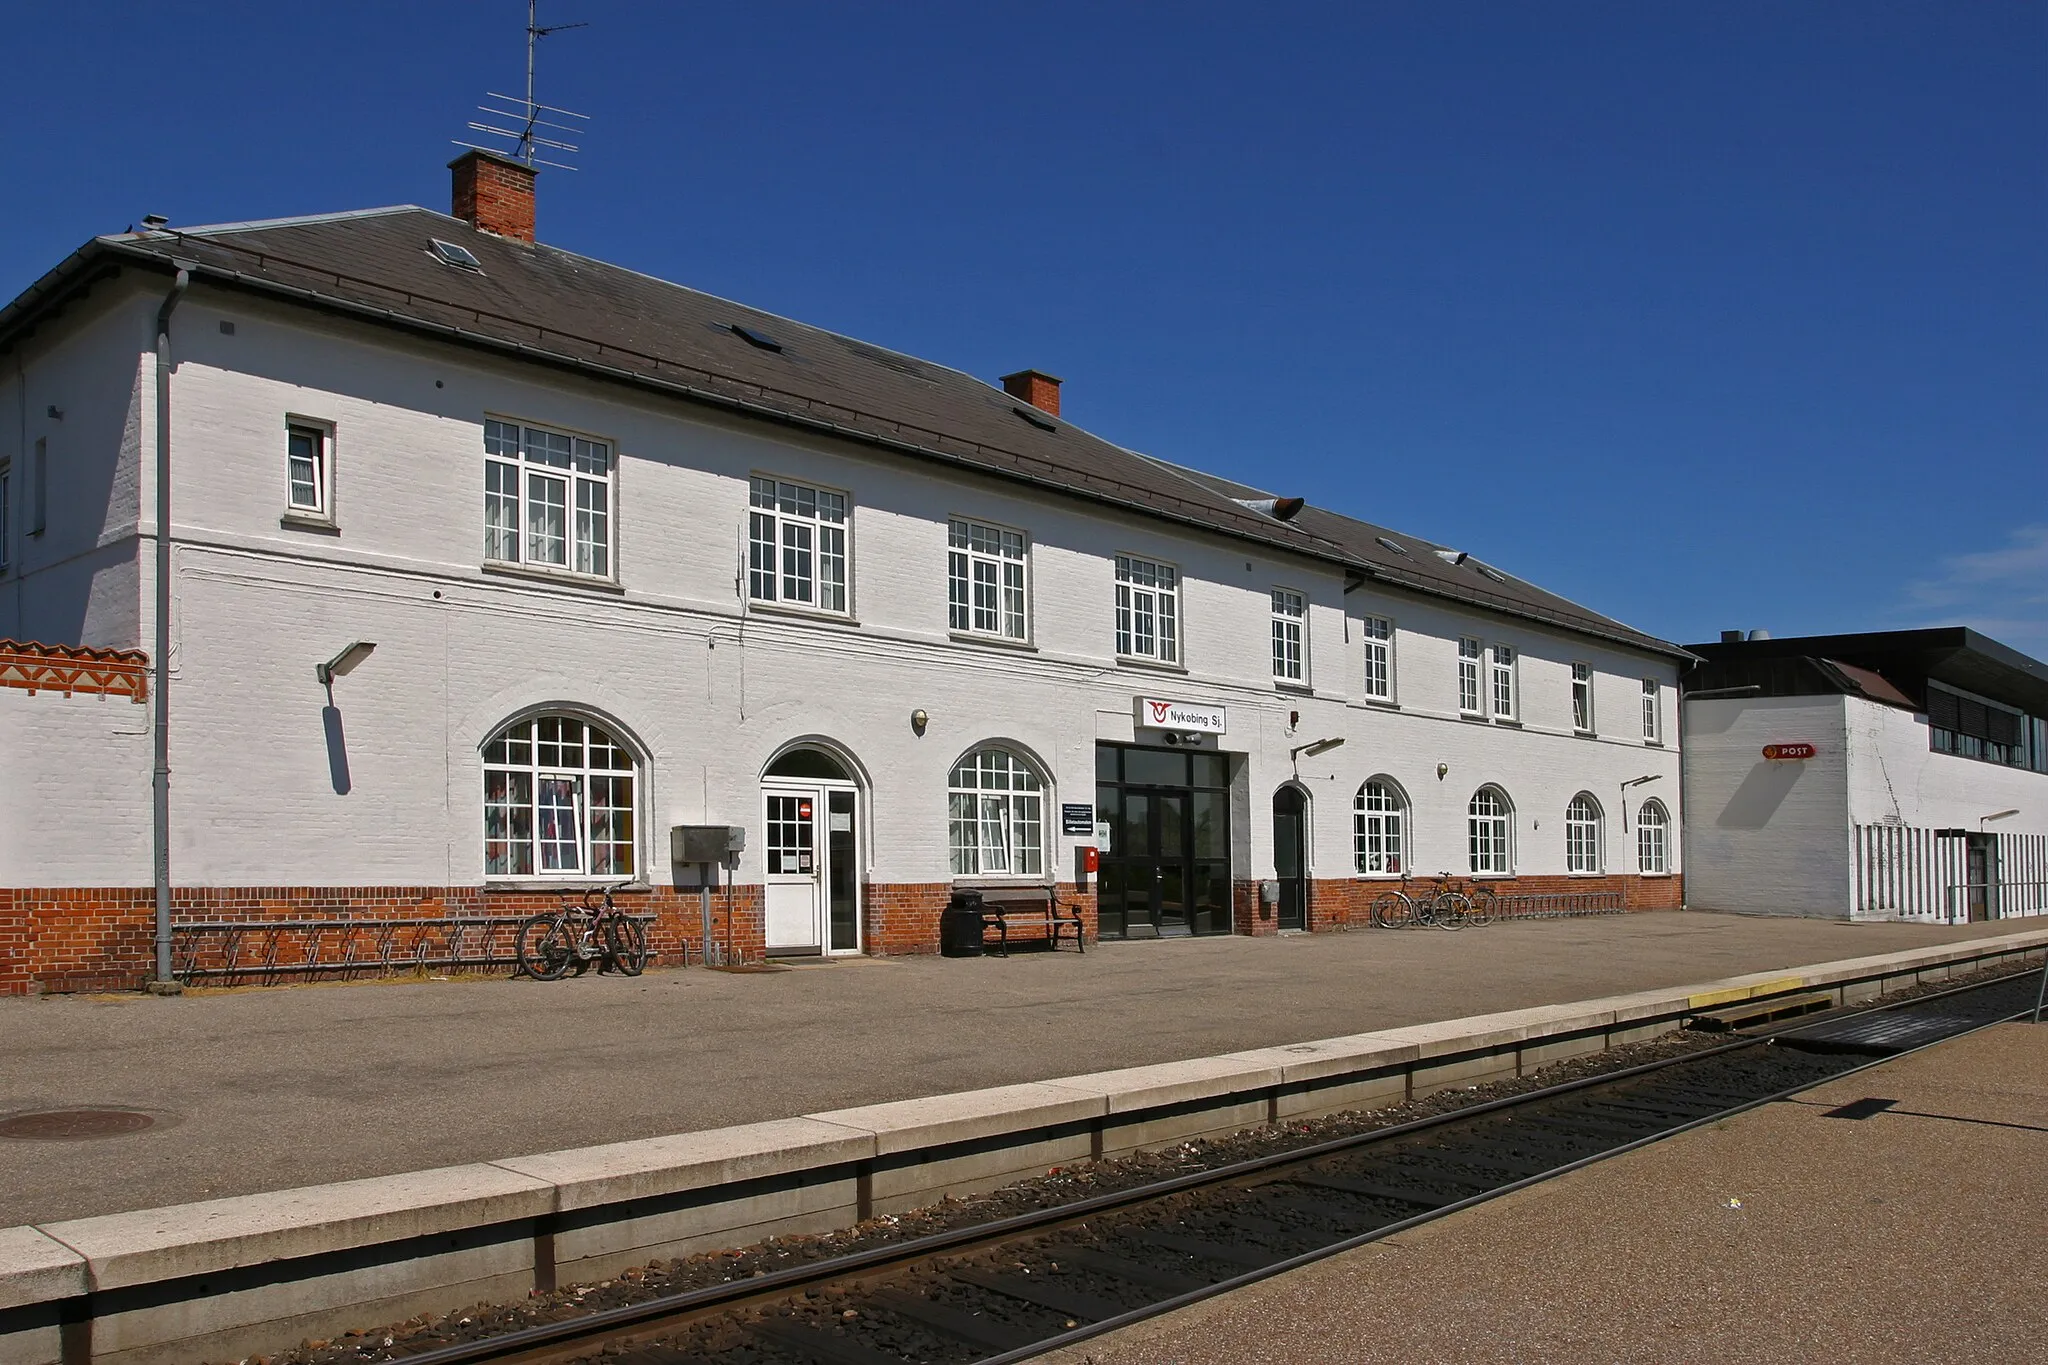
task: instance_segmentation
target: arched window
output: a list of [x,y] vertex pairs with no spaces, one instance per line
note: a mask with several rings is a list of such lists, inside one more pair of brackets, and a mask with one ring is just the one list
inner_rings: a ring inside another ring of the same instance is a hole
[[1567,873],[1597,873],[1601,871],[1602,835],[1602,812],[1594,797],[1582,792],[1568,804],[1565,823]]
[[636,767],[631,753],[606,731],[571,716],[545,715],[509,724],[483,746],[485,875],[611,878],[632,876],[637,869],[635,809]]
[[1375,778],[1362,785],[1354,799],[1354,857],[1356,870],[1363,874],[1399,874],[1405,867],[1405,803],[1398,787],[1383,778]]
[[1637,813],[1637,820],[1639,871],[1648,874],[1663,874],[1669,872],[1668,843],[1668,815],[1661,802],[1653,799],[1643,802]]
[[1044,871],[1043,779],[1029,763],[1003,749],[987,748],[967,753],[953,769],[949,784],[949,838],[951,871],[955,875],[1000,875],[1041,876]]
[[1474,874],[1487,873],[1507,874],[1512,870],[1511,833],[1512,808],[1504,792],[1491,786],[1478,789],[1468,807],[1469,820],[1470,870]]

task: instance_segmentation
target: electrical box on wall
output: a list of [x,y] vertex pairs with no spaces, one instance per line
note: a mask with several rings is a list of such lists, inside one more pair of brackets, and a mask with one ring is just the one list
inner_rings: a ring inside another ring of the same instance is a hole
[[746,831],[743,826],[713,825],[680,825],[671,827],[671,862],[676,863],[725,863],[730,860],[735,861],[745,847]]

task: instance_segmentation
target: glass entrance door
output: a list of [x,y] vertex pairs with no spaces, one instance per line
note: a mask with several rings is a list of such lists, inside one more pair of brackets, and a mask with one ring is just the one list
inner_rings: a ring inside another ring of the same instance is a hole
[[1148,938],[1231,932],[1228,765],[1222,753],[1113,745],[1097,745],[1097,820],[1110,826],[1109,844],[1101,850],[1098,886],[1099,931],[1102,937]]

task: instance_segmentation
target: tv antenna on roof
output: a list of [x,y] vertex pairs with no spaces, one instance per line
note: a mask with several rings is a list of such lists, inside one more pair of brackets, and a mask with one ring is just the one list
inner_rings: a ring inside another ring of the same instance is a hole
[[[526,83],[524,99],[487,91],[487,98],[499,103],[476,106],[480,112],[514,126],[508,127],[472,121],[466,126],[490,137],[510,140],[510,148],[455,140],[455,144],[506,156],[530,166],[543,165],[571,171],[577,168],[539,155],[539,148],[566,155],[580,151],[579,145],[541,135],[537,130],[542,128],[579,135],[590,116],[537,102],[534,97],[536,48],[540,39],[561,31],[589,26],[583,22],[542,26],[537,21],[537,0],[528,0]],[[543,115],[572,118],[584,123],[562,124]]]

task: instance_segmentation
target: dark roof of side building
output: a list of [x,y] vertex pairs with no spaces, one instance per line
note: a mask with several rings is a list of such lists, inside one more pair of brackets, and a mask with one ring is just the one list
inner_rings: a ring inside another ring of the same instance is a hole
[[1959,626],[1899,631],[1722,641],[1688,646],[1701,661],[1681,680],[1685,693],[1754,687],[1759,695],[1780,696],[1842,693],[1924,710],[1928,680],[1938,681],[2041,716],[2048,716],[2048,665],[1971,629]]
[[[404,207],[94,238],[0,311],[0,354],[16,346],[50,314],[123,265],[167,273],[184,266],[194,279],[663,392],[695,403],[1031,485],[1332,563],[1354,575],[1670,657],[1691,658],[1680,648],[1473,561],[1450,564],[1438,547],[1311,507],[1289,522],[1243,507],[1234,499],[1265,494],[1137,454],[1027,405],[972,375],[542,244],[513,242],[431,209]],[[481,268],[460,269],[433,254],[433,239],[464,247]]]

